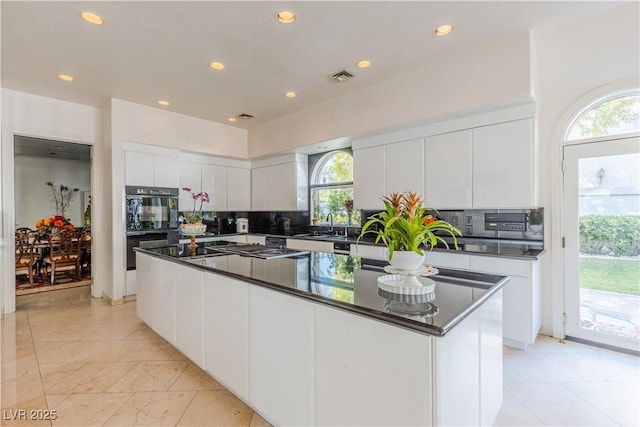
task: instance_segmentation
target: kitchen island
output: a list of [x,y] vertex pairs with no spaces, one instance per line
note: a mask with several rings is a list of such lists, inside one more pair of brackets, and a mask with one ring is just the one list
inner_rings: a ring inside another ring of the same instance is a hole
[[319,252],[297,257],[269,259],[230,255],[186,257],[174,248],[137,249],[138,316],[154,330],[274,425],[490,425],[502,404],[502,287],[508,277],[445,269],[433,278],[436,283],[435,293],[417,299],[378,291],[377,278],[385,274],[380,265],[355,257]]

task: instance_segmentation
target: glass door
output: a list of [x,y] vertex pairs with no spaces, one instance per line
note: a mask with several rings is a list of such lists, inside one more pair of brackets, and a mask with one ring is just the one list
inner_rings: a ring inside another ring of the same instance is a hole
[[640,140],[636,137],[609,140],[566,146],[564,152],[564,234],[565,244],[564,259],[565,313],[566,317],[565,334],[569,336],[634,350],[640,350]]

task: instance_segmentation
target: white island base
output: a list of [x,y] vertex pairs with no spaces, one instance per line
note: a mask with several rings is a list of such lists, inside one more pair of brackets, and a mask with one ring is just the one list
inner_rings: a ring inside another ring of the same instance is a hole
[[[502,291],[497,292],[484,304],[465,318],[442,337],[428,335],[300,297],[198,268],[183,262],[169,260],[137,252],[138,316],[151,328],[274,425],[368,425],[491,425],[502,403]],[[252,262],[248,257],[218,257],[215,263]],[[251,271],[254,279],[269,272]],[[461,291],[473,293],[474,289],[461,287]]]

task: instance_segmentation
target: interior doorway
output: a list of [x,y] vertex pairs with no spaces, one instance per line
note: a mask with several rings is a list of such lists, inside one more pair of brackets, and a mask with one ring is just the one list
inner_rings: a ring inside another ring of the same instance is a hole
[[[72,287],[92,285],[93,279],[92,247],[94,242],[91,232],[92,205],[91,200],[91,157],[92,147],[88,145],[15,135],[14,140],[14,188],[15,202],[14,207],[15,229],[28,233],[37,241],[31,249],[33,261],[31,269],[18,269],[18,262],[16,258],[16,271],[15,282],[16,296]],[[55,227],[55,232],[68,227],[70,235],[73,227],[74,247],[78,247],[79,269],[73,261],[75,255],[71,255],[71,261],[66,266],[61,263],[52,268],[51,241],[52,233],[47,231],[56,225],[50,219],[61,214],[65,218],[63,227]]]
[[564,171],[565,311],[566,319],[565,332],[567,336],[636,351],[640,350],[640,137],[625,138],[604,138],[598,141],[564,146]]

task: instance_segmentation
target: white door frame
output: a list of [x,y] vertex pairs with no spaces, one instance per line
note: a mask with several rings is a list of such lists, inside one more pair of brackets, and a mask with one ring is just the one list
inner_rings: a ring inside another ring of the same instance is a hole
[[575,281],[579,274],[579,262],[571,257],[577,257],[579,250],[579,235],[577,218],[579,213],[577,188],[578,180],[578,161],[582,158],[624,154],[636,152],[640,152],[640,136],[618,135],[591,139],[572,144],[564,144],[563,149],[563,190],[562,235],[566,238],[563,257],[563,297],[564,301],[565,327],[563,334],[604,344],[638,351],[638,343],[628,339],[608,335],[582,329],[580,325],[579,314],[579,286],[575,286]]
[[[4,123],[1,135],[0,149],[2,153],[0,157],[2,174],[2,204],[3,208],[2,223],[2,259],[0,259],[0,265],[3,264],[0,290],[2,294],[0,310],[1,315],[15,312],[16,306],[15,271],[15,167],[15,153],[14,147],[15,135],[47,139],[80,144],[91,146],[91,191],[95,198],[100,196],[100,187],[97,183],[98,173],[96,166],[96,161],[100,162],[101,150],[97,149],[100,141],[83,139],[76,136],[53,135],[26,129],[8,129]],[[93,282],[91,286],[91,295],[97,298],[103,295],[103,283],[101,269],[105,269],[92,262],[93,274]],[[99,259],[105,244],[101,235],[96,241],[92,242],[92,259]],[[101,215],[94,205],[92,223],[97,229],[102,221]]]

